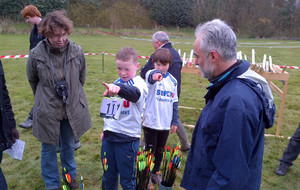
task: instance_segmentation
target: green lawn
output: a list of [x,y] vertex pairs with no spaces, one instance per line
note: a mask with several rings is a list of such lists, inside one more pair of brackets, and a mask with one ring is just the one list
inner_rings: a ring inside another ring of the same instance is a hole
[[[101,55],[95,56],[86,56],[87,64],[87,79],[84,87],[86,91],[93,123],[92,128],[80,139],[82,147],[75,154],[78,169],[77,174],[77,179],[80,180],[80,176],[84,176],[86,189],[91,190],[101,188],[101,177],[103,172],[100,158],[101,142],[98,137],[102,131],[103,121],[99,116],[99,112],[101,104],[104,88],[101,83],[104,82],[112,82],[118,77],[115,66],[115,56],[104,56],[104,68],[103,68]],[[32,135],[32,131],[24,129],[18,127],[20,134],[20,139],[26,142],[24,155],[22,161],[15,160],[4,154],[1,166],[5,174],[10,190],[31,189],[39,190],[44,189],[44,184],[41,176],[40,161],[41,143]],[[270,189],[274,190],[285,189],[296,189],[300,187],[300,163],[299,158],[290,169],[287,175],[283,177],[275,176],[275,170],[278,165],[280,157],[288,142],[288,139],[283,139],[271,137],[266,137],[265,144],[265,153],[263,163],[263,176],[261,189]],[[32,92],[27,80],[26,71],[26,58],[18,59],[2,59],[6,76],[7,85],[9,90],[16,121],[18,123],[23,122],[27,117],[30,110],[33,105],[33,97]],[[254,48],[257,54],[256,62],[263,59],[263,54],[272,55],[274,64],[294,66],[300,66],[300,41],[292,41],[248,39],[240,39],[238,42],[238,48],[251,59],[251,50]],[[77,32],[69,37],[82,47],[85,53],[98,53],[104,51],[108,53],[115,53],[122,47],[127,46],[131,46],[135,48],[141,56],[150,56],[154,49],[151,42],[139,40],[119,38],[92,32],[87,35],[82,32]],[[204,107],[204,101],[203,97],[206,92],[207,80],[203,79],[197,75],[189,74],[183,74],[182,81],[182,90],[180,106],[192,107],[197,109],[188,109],[180,108],[179,113],[182,121],[187,125],[195,125],[202,108]],[[285,136],[291,136],[297,127],[300,120],[300,70],[288,70],[290,77],[281,134]],[[11,55],[28,54],[29,44],[29,34],[0,34],[0,55]],[[174,44],[174,48],[179,49],[189,55],[190,51],[193,47],[194,38],[191,34],[187,35],[174,32],[174,36],[181,36],[181,38],[170,38]],[[188,153],[184,153],[183,157],[182,171],[177,178],[175,184],[174,189],[180,189],[179,186],[181,180],[186,159]],[[133,38],[151,39],[151,34],[155,31],[143,31],[144,36],[136,36],[128,31],[128,35]],[[170,135],[168,142],[169,146],[180,141],[177,135]],[[265,131],[269,134],[275,134],[276,130],[278,113],[277,113],[274,127]],[[280,97],[274,94],[277,111],[279,113],[280,101]],[[186,128],[190,140],[193,130]],[[140,59],[142,65],[146,64],[146,59]],[[275,83],[282,89],[282,84],[280,81]],[[185,44],[176,42],[185,42]]]

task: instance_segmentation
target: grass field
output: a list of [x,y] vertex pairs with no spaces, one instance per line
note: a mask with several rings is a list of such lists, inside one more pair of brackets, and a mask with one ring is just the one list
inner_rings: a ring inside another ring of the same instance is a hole
[[[113,82],[118,76],[115,67],[115,56],[104,56],[104,68],[102,64],[102,56],[96,56],[86,56],[87,64],[87,79],[84,87],[86,91],[93,123],[92,128],[80,138],[82,147],[75,154],[77,165],[77,180],[84,175],[86,190],[100,189],[101,185],[102,168],[100,156],[101,144],[99,136],[102,131],[103,121],[99,116],[99,110],[101,105],[103,89],[102,82]],[[18,127],[20,134],[20,139],[26,142],[25,152],[22,161],[15,160],[4,154],[1,166],[8,182],[10,190],[32,189],[37,190],[44,189],[44,184],[41,176],[40,161],[41,143],[32,135],[32,131],[24,129]],[[115,37],[75,28],[75,33],[69,37],[82,47],[85,53],[99,53],[104,51],[108,53],[115,53],[123,46],[133,46],[141,56],[150,56],[153,51],[152,43],[148,41],[132,39],[137,38],[151,40],[151,34],[155,31],[141,31],[142,35],[136,35],[140,32],[125,31],[123,35],[128,34],[129,39]],[[288,142],[285,138],[266,137],[265,144],[265,151],[263,163],[263,176],[261,188],[267,190],[296,189],[300,188],[300,159],[296,160],[286,176],[280,177],[274,174],[280,158]],[[33,105],[33,95],[26,76],[26,58],[18,59],[2,59],[15,117],[17,123],[23,122],[27,117],[30,110]],[[300,41],[288,41],[261,39],[238,39],[238,48],[251,59],[251,50],[255,48],[257,55],[257,62],[263,59],[263,54],[272,55],[274,64],[281,65],[300,66]],[[182,88],[180,106],[192,107],[197,109],[179,109],[180,119],[187,125],[194,125],[204,105],[204,97],[208,82],[197,75],[183,74],[182,79]],[[289,83],[281,135],[286,136],[291,136],[297,127],[300,120],[300,70],[287,70],[290,75]],[[29,34],[0,34],[0,55],[11,55],[28,54],[29,44]],[[174,42],[174,47],[188,54],[193,47],[194,38],[192,32],[180,33],[175,31],[171,34],[180,38],[172,37],[170,41]],[[269,134],[276,134],[277,120],[280,104],[280,97],[274,94],[277,110],[275,126],[265,131]],[[181,181],[187,153],[183,153],[182,171],[177,178],[173,189],[181,189],[179,185]],[[170,134],[168,145],[179,142],[178,136]],[[186,128],[190,140],[193,130]],[[277,80],[276,85],[282,88],[282,82]],[[140,59],[142,66],[146,63],[146,59]]]

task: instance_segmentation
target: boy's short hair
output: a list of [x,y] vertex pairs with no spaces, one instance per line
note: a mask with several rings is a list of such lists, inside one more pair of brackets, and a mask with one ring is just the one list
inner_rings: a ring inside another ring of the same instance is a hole
[[72,33],[73,27],[73,23],[67,16],[67,14],[65,10],[58,10],[48,13],[47,14],[45,18],[41,23],[39,27],[39,33],[44,36],[48,37],[54,34],[55,29],[58,28],[63,28],[66,32],[68,35]]
[[33,5],[29,5],[25,7],[24,8],[21,12],[22,16],[25,18],[30,17],[34,17],[36,16],[41,18],[42,17],[40,11]]
[[116,60],[128,61],[132,59],[133,63],[136,64],[138,63],[138,56],[137,52],[134,48],[130,47],[125,47],[121,49],[120,49],[116,55]]
[[164,65],[168,64],[171,65],[172,61],[172,56],[170,52],[167,48],[160,48],[156,50],[153,55],[153,63],[158,62],[159,62]]

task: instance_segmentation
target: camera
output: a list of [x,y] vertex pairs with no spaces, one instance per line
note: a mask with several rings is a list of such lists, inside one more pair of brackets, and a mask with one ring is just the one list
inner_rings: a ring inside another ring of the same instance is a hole
[[58,81],[56,82],[55,83],[55,88],[57,96],[63,99],[63,101],[65,104],[67,99],[68,93],[68,83],[65,81]]

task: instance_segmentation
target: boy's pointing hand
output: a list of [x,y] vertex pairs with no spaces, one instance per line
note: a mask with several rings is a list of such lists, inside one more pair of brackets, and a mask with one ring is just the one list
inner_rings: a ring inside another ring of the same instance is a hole
[[163,75],[160,73],[157,73],[153,74],[153,80],[156,81],[161,81],[163,79]]
[[111,95],[115,95],[119,93],[120,89],[120,87],[116,85],[112,84],[108,84],[104,82],[102,83],[106,88],[106,90],[103,94],[103,96]]

